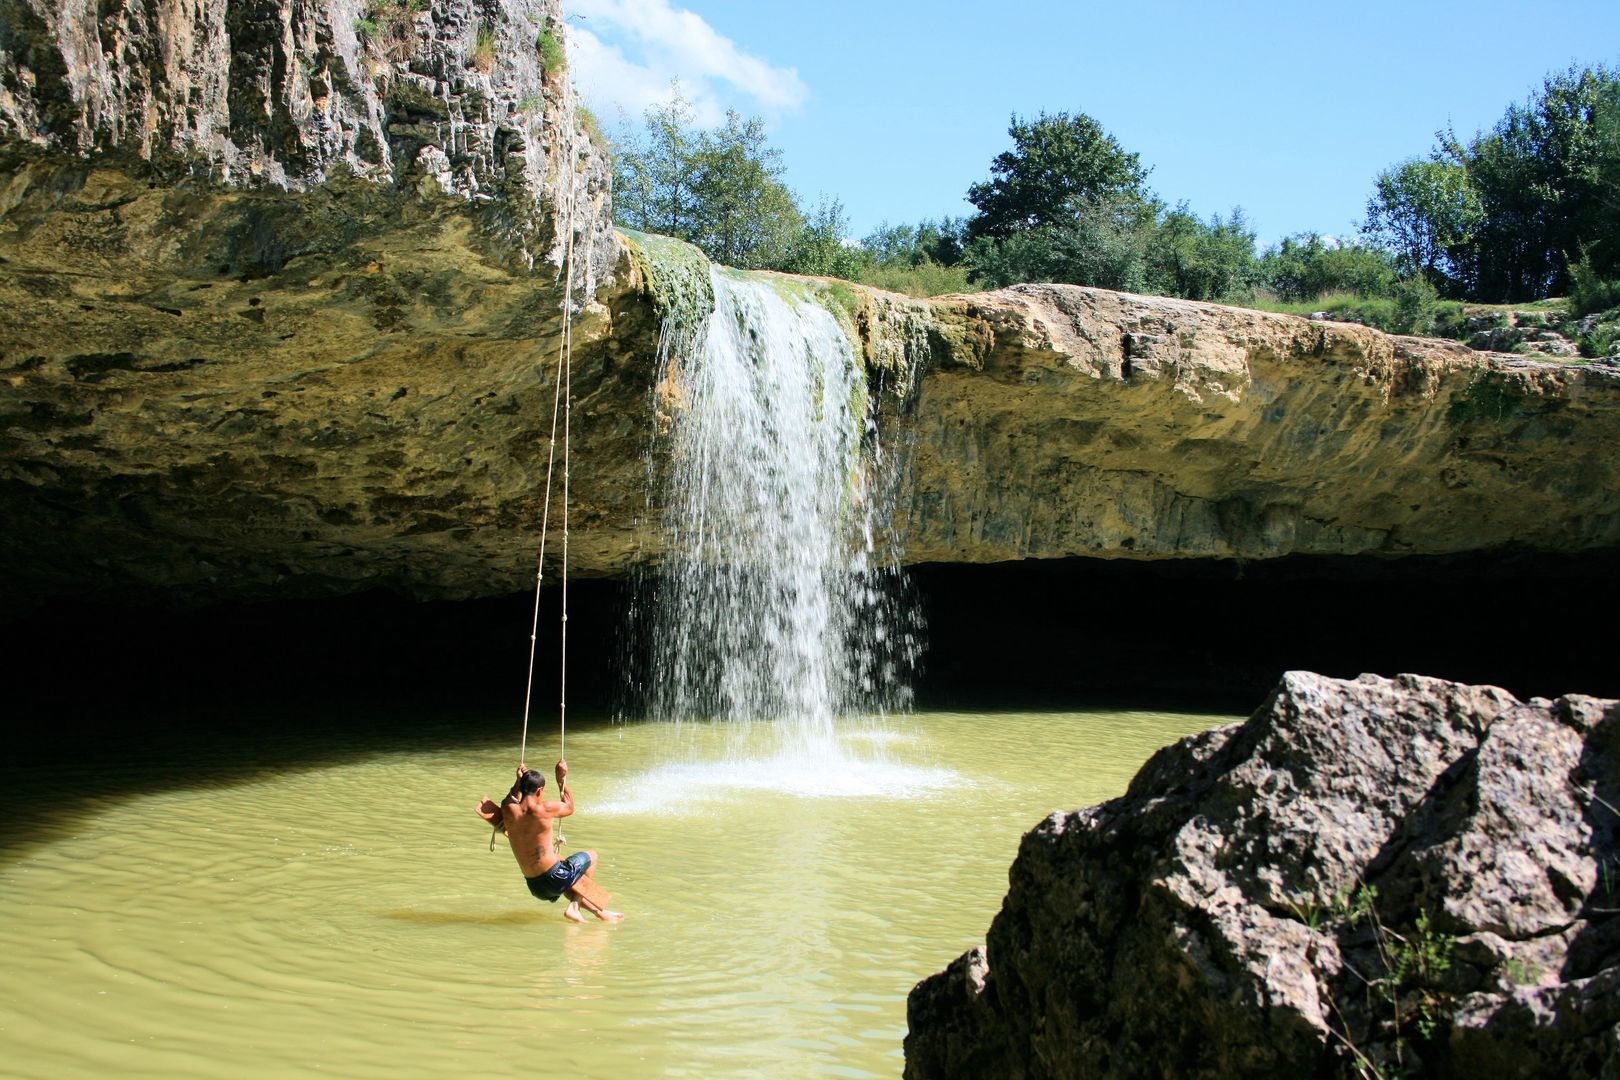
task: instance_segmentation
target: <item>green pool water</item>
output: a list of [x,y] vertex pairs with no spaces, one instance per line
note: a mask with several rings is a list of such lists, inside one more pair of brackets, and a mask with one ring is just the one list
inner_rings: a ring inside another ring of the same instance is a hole
[[[5,794],[0,870],[0,1075],[23,1077],[592,1077],[897,1077],[908,990],[981,938],[1002,899],[1019,836],[1047,814],[1116,796],[1156,747],[1231,718],[1149,712],[930,713],[842,725],[839,752],[780,754],[769,728],[571,723],[566,745],[580,813],[565,825],[570,849],[595,848],[624,924],[574,926],[526,893],[511,856],[471,813],[478,796],[502,794],[516,756],[510,741],[473,733],[495,726],[474,720],[394,739],[385,728],[346,733],[343,716],[290,734],[151,747],[100,745],[94,771],[36,762]],[[530,764],[551,764],[557,753],[555,730],[531,742]]]

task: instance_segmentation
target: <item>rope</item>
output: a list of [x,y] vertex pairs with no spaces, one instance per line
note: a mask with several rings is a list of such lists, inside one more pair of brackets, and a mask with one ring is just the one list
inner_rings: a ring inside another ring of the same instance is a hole
[[[563,301],[563,330],[559,345],[540,540],[529,644],[529,656],[518,764],[525,763],[527,736],[532,698],[545,551],[549,528],[552,484],[555,465],[558,419],[566,381],[571,396],[571,340],[574,260],[574,240],[575,172],[570,163],[566,219],[570,225],[564,250],[565,290]],[[566,623],[568,458],[569,450],[566,414],[564,424],[564,494],[563,631],[562,664],[566,675]],[[571,414],[571,400],[563,411]],[[562,739],[565,740],[565,718],[563,721]]]

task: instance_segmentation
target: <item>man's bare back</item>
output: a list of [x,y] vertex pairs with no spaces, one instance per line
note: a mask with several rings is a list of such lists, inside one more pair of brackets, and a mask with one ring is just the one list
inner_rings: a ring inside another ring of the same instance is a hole
[[624,917],[579,896],[572,887],[582,878],[593,879],[598,859],[594,851],[579,852],[563,861],[556,853],[557,820],[574,814],[573,796],[566,786],[567,764],[559,759],[555,769],[560,800],[543,800],[544,775],[519,764],[517,781],[499,806],[486,797],[476,807],[479,816],[507,835],[513,853],[533,895],[541,899],[554,900],[567,891],[571,900],[563,915],[571,921],[582,921],[581,904],[603,921],[616,922]]

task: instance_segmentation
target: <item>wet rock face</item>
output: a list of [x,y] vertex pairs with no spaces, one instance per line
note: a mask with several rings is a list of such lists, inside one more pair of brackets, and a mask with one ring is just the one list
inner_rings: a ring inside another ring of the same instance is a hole
[[1613,1076],[1620,1060],[1620,702],[1573,696],[1520,703],[1502,691],[1410,676],[1342,681],[1292,672],[1249,722],[1193,736],[1155,755],[1118,800],[1046,820],[1024,838],[1010,874],[1010,890],[986,943],[912,991],[905,1075],[915,1078],[980,1074],[1012,1077],[1306,1075],[1377,1069],[1499,1076]]

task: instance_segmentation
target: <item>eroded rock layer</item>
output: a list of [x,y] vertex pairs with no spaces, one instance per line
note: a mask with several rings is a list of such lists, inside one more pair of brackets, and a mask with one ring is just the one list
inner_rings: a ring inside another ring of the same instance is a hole
[[998,561],[1032,557],[1273,557],[1290,554],[1441,554],[1516,546],[1544,551],[1572,551],[1620,545],[1620,458],[1609,450],[1620,431],[1620,367],[1546,364],[1474,352],[1456,343],[1385,335],[1368,328],[1184,301],[1053,285],[1032,285],[935,303],[937,321],[960,329],[939,367],[923,380],[916,409],[915,484],[907,556],[917,561]]
[[[614,577],[658,556],[656,490],[657,358],[661,312],[703,301],[660,286],[707,279],[674,244],[632,243],[612,231],[606,162],[579,125],[565,70],[546,69],[540,35],[566,36],[557,0],[357,6],[336,0],[83,8],[0,0],[0,597],[10,600],[80,594],[194,600],[336,594],[383,586],[422,596],[465,597],[521,591],[533,581],[569,252],[575,273],[571,559],[575,573]],[[895,530],[909,562],[992,562],[1077,555],[1136,559],[1587,551],[1620,546],[1620,367],[1537,363],[1340,324],[1065,286],[1032,286],[923,303],[840,283],[796,281],[782,287],[833,307],[859,340],[889,445],[910,454],[912,482]]]
[[[15,0],[0,19],[0,530],[0,565],[9,597],[97,591],[199,597],[309,595],[388,585],[441,596],[499,592],[532,573],[569,252],[582,342],[601,336],[616,281],[634,278],[609,218],[606,159],[581,130],[565,72],[545,69],[536,39],[563,31],[557,0],[382,5],[370,26],[358,6],[337,2],[75,9]],[[614,386],[612,345],[581,355],[579,419],[589,420],[577,520],[594,524],[593,500],[640,497],[634,466],[599,476],[590,462],[635,462],[639,447],[617,445],[647,393],[640,380],[596,422],[592,395]]]
[[1396,1073],[1496,1076],[1613,1076],[1620,1061],[1620,702],[1577,696],[1519,702],[1501,690],[1409,676],[1341,681],[1295,671],[1249,721],[1186,739],[1151,758],[1123,797],[1089,809],[1055,814],[1025,836],[987,942],[915,988],[909,1002],[907,1077],[1231,1076]]

